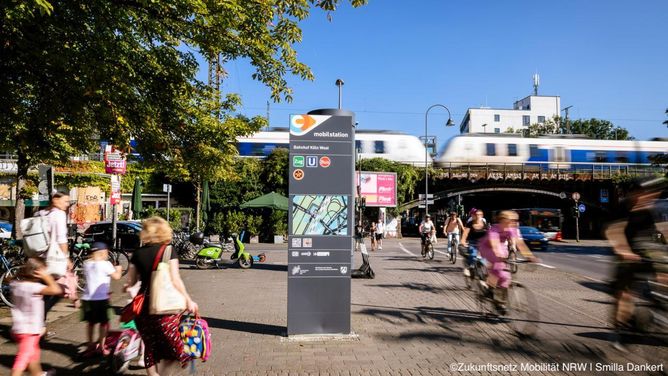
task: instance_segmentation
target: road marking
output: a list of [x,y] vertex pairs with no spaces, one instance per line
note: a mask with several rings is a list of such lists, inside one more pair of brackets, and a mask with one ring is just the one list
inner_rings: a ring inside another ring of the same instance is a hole
[[404,247],[402,243],[399,243],[399,246],[401,250],[409,254],[410,255],[417,257],[417,255],[413,253]]
[[438,249],[434,249],[435,252],[445,255],[449,256],[449,253],[437,250]]
[[540,266],[551,269],[555,269],[555,267],[553,266],[542,263],[537,263],[538,266]]

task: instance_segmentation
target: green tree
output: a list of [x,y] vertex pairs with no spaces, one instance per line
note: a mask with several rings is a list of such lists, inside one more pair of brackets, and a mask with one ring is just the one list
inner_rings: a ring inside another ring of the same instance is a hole
[[616,126],[609,121],[592,118],[590,119],[579,119],[571,122],[571,133],[576,134],[582,134],[594,139],[609,140],[625,140],[632,139],[628,131],[624,128]]
[[530,125],[525,129],[517,130],[517,133],[521,133],[525,135],[525,137],[535,137],[544,135],[548,135],[561,133],[561,121],[560,117],[556,116],[551,119],[547,119],[544,123],[535,123]]
[[272,152],[264,161],[262,170],[261,179],[265,186],[264,191],[268,193],[272,191],[286,196],[288,194],[289,156],[289,150],[284,148],[275,148]]
[[[95,150],[98,139],[105,139],[125,150],[134,136],[144,160],[167,170],[172,175],[195,182],[228,176],[234,136],[250,134],[264,124],[260,118],[250,121],[230,116],[239,103],[239,96],[232,95],[223,96],[196,78],[199,70],[196,55],[222,57],[226,60],[249,59],[256,69],[253,77],[268,87],[274,100],[291,100],[292,90],[287,86],[286,75],[292,74],[304,79],[313,79],[310,69],[298,60],[293,45],[301,41],[302,35],[298,23],[308,17],[312,7],[334,12],[340,0],[281,0],[268,2],[185,0],[144,1],[122,0],[58,1],[37,0],[28,2],[8,1],[0,3],[0,50],[0,150],[15,150],[18,157],[17,190],[22,191],[29,168],[43,162],[66,161],[70,156]],[[16,222],[23,218],[23,202],[17,199]],[[361,6],[366,0],[349,0],[353,6]]]

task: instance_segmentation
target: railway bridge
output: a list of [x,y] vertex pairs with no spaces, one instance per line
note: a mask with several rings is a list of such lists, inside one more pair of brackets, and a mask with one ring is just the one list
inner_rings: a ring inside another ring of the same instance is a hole
[[[442,222],[449,211],[456,210],[467,212],[473,207],[485,210],[488,219],[493,211],[516,208],[552,208],[561,209],[563,216],[563,232],[565,237],[574,237],[575,225],[572,209],[575,205],[571,195],[577,191],[580,196],[579,204],[584,204],[585,211],[580,217],[581,236],[598,239],[603,225],[618,213],[619,183],[633,178],[654,176],[665,172],[666,166],[600,163],[596,164],[572,163],[525,163],[496,165],[472,164],[454,164],[433,169],[430,174],[429,191],[433,196],[430,203],[430,213],[435,216],[437,222]],[[406,203],[400,208],[414,221],[423,215],[419,209],[424,200],[417,199]],[[415,192],[423,191],[423,186]]]

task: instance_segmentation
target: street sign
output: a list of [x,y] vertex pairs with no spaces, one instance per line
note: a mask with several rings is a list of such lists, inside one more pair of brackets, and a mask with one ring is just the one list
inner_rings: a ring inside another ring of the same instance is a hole
[[172,188],[171,184],[163,184],[163,192],[166,193],[170,193],[172,192]]
[[[425,194],[419,194],[419,200],[424,200],[425,198]],[[427,196],[429,197],[426,197],[430,199],[434,198],[433,194],[428,194]],[[429,202],[432,203],[434,202]]]
[[119,204],[121,201],[121,187],[120,176],[116,175],[111,175],[111,187],[110,204],[113,205]]
[[600,189],[600,202],[603,203],[609,203],[609,193],[608,189],[604,188]]
[[577,192],[573,192],[571,197],[574,201],[578,201],[580,198],[581,197],[579,193]]
[[578,210],[580,213],[584,213],[586,209],[586,206],[582,203],[578,205]]

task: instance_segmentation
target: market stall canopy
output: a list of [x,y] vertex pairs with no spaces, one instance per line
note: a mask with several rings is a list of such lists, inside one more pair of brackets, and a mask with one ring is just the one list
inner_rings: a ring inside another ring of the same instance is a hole
[[269,208],[287,211],[288,209],[288,199],[280,194],[273,192],[269,193],[246,202],[240,205],[240,208],[244,209],[249,208]]

